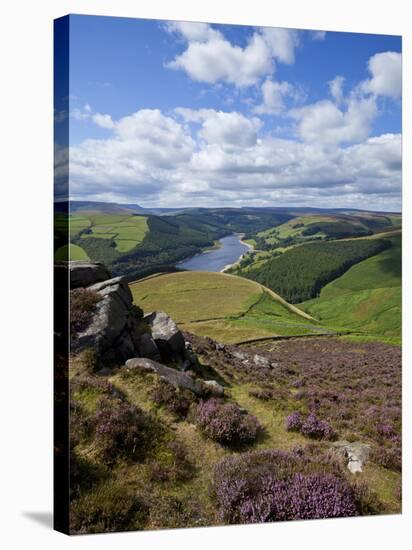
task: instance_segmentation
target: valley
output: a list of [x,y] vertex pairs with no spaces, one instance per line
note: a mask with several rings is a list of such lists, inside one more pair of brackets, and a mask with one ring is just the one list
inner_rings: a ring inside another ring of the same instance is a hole
[[[114,275],[126,276],[137,299],[143,299],[145,309],[161,308],[177,319],[183,329],[231,343],[264,338],[299,337],[319,334],[340,335],[400,343],[401,263],[401,218],[399,214],[376,213],[361,211],[271,208],[195,208],[152,212],[135,205],[90,203],[71,204],[70,215],[58,214],[56,227],[62,229],[69,224],[71,242],[69,246],[56,244],[56,259],[86,259],[103,262]],[[292,304],[298,305],[300,313],[291,312]],[[218,274],[224,269],[227,276]]]

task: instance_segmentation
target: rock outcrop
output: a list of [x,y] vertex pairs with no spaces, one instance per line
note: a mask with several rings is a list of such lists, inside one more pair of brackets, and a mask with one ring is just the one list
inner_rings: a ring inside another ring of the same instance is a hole
[[90,323],[84,330],[71,338],[71,352],[77,352],[87,348],[93,348],[103,366],[110,367],[122,364],[131,357],[142,356],[158,359],[160,354],[147,326],[139,316],[133,304],[133,299],[125,277],[112,278],[108,270],[102,264],[76,261],[69,264],[71,288],[85,288],[98,294],[101,298],[97,304]]
[[161,377],[167,382],[177,388],[188,390],[200,397],[204,394],[204,390],[201,384],[188,375],[178,370],[168,367],[157,362],[146,358],[133,358],[126,361],[125,366],[132,369],[138,369],[155,373]]
[[144,321],[150,326],[152,337],[159,351],[161,360],[167,363],[172,362],[176,364],[181,370],[185,371],[196,367],[197,363],[197,358],[193,351],[189,342],[185,342],[184,336],[175,323],[164,311],[155,311],[144,316]]
[[163,311],[155,311],[144,316],[144,321],[151,326],[152,336],[158,348],[163,359],[168,360],[178,359],[183,357],[185,350],[185,342],[182,334],[173,320]]
[[99,295],[101,299],[96,305],[91,321],[85,329],[75,335],[71,341],[71,351],[76,353],[86,348],[94,348],[101,363],[106,367],[120,365],[130,358],[146,358],[167,363],[172,363],[182,370],[193,369],[197,364],[197,357],[185,341],[183,335],[173,320],[164,311],[156,311],[148,314],[142,318],[141,313],[133,304],[133,298],[125,278],[121,277],[113,277],[103,264],[79,261],[69,263],[69,272],[71,289],[85,288]]
[[369,456],[370,452],[370,445],[360,442],[353,442],[351,443],[345,440],[341,440],[334,443],[333,445],[348,461],[347,466],[350,471],[354,474],[358,472],[362,472],[363,467]]
[[103,264],[98,262],[78,261],[71,261],[69,264],[70,288],[87,287],[91,285],[111,278],[110,272],[108,270]]

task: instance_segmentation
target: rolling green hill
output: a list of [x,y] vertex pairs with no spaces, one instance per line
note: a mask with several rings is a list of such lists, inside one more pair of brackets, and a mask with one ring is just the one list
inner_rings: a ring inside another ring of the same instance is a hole
[[239,274],[263,284],[279,294],[291,303],[297,303],[317,296],[323,286],[332,280],[337,278],[353,265],[360,261],[381,251],[391,244],[383,239],[349,239],[351,240],[328,242],[318,242],[294,247],[267,261],[261,266],[257,268],[250,267],[247,271],[238,270]]
[[225,343],[236,343],[260,338],[329,333],[303,312],[286,302],[272,291],[253,281],[221,273],[193,272],[182,272],[152,276],[130,284],[131,291],[135,302],[146,311],[160,309],[166,311],[179,325],[182,329],[201,336],[208,336]]
[[90,260],[86,253],[82,248],[78,246],[73,244],[64,245],[57,249],[55,256],[55,261],[79,260]]
[[253,246],[260,250],[276,250],[298,244],[321,240],[331,240],[370,235],[376,232],[400,223],[400,218],[395,215],[389,216],[383,214],[363,212],[351,213],[306,213],[293,218],[284,223],[259,232],[251,236]]
[[357,332],[363,336],[379,337],[399,344],[401,337],[401,235],[388,238],[392,245],[390,248],[353,266],[342,276],[325,286],[322,290],[318,298],[304,302],[300,306],[323,323],[335,327],[344,327]]

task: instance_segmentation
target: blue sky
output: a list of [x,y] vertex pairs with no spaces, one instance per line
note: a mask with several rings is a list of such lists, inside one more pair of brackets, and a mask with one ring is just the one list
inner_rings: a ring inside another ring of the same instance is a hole
[[70,15],[70,150],[71,194],[74,199],[136,202],[146,206],[219,206],[274,205],[341,206],[398,210],[401,204],[401,38],[392,36],[257,28],[231,25],[185,24],[162,21]]

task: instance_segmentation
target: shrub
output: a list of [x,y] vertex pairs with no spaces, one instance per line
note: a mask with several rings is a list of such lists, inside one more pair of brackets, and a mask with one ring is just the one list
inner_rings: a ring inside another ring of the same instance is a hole
[[355,503],[360,515],[373,515],[382,513],[383,507],[376,494],[370,490],[368,486],[364,483],[355,483],[353,487]]
[[394,437],[396,435],[395,432],[393,425],[388,423],[382,423],[377,425],[376,430],[379,435],[384,439],[390,439]]
[[286,427],[287,431],[300,431],[302,427],[303,420],[301,412],[295,411],[289,415],[286,419]]
[[115,462],[117,458],[133,459],[137,460],[143,458],[146,444],[148,441],[149,419],[142,410],[118,398],[102,398],[97,411],[94,415],[93,420],[95,428],[95,439],[100,451],[102,460],[108,464]]
[[330,425],[327,421],[318,419],[315,413],[310,413],[305,419],[300,412],[295,411],[286,418],[286,429],[289,431],[296,431],[301,433],[304,435],[313,439],[325,439],[330,440],[334,438],[336,434]]
[[213,488],[218,503],[221,519],[229,523],[252,523],[287,520],[324,518],[353,516],[357,514],[356,504],[352,488],[340,472],[339,468],[328,459],[323,463],[320,454],[314,459],[300,450],[288,452],[272,450],[245,453],[224,458],[214,469]]
[[222,400],[217,398],[212,398],[206,401],[201,401],[197,408],[197,413],[196,418],[198,424],[207,436],[220,443],[228,445],[241,445],[253,442],[256,438],[261,426],[259,422],[255,416],[245,413],[236,405],[232,403],[226,403]]
[[101,296],[96,292],[83,288],[70,290],[70,331],[72,335],[82,331],[87,327],[91,320],[97,304],[101,299]]
[[310,413],[306,419],[303,423],[301,429],[301,433],[306,436],[315,439],[325,439],[330,440],[334,438],[335,434],[332,428],[329,423],[325,420],[320,420],[316,417],[315,413]]
[[371,455],[371,460],[383,467],[392,470],[400,472],[402,471],[402,451],[400,445],[396,445],[389,447],[385,447],[381,446],[373,449]]
[[181,418],[185,418],[191,405],[195,400],[193,393],[188,390],[184,390],[176,388],[164,380],[158,379],[150,394],[153,401],[159,405],[163,406],[170,412]]
[[70,529],[71,533],[93,533],[112,532],[142,529],[145,523],[148,511],[142,498],[137,496],[125,486],[117,484],[113,482],[109,482],[100,485],[72,502],[70,509]]

